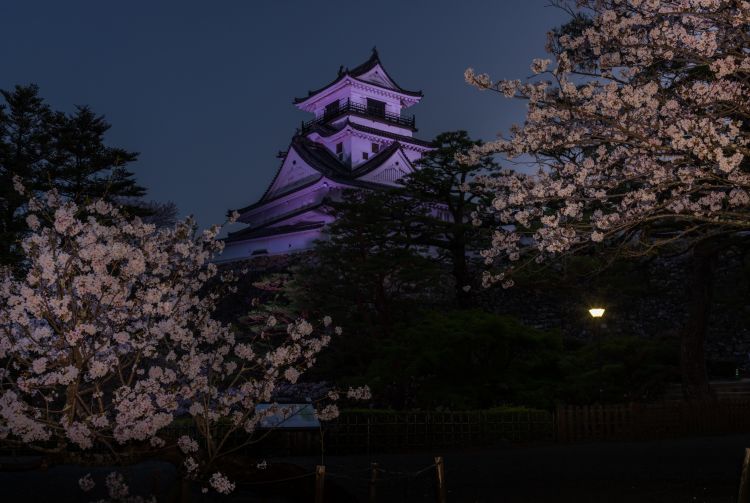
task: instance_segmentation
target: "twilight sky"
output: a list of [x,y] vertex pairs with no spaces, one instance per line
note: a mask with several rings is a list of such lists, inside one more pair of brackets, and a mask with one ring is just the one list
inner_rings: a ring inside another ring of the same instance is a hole
[[292,99],[333,80],[340,65],[353,67],[366,60],[375,44],[385,67],[401,86],[425,92],[422,103],[408,110],[417,115],[418,137],[427,139],[444,130],[466,129],[476,138],[489,139],[523,118],[524,105],[466,86],[462,74],[469,65],[496,78],[524,78],[530,75],[529,64],[534,57],[543,57],[547,30],[566,20],[563,11],[548,6],[548,0],[348,0],[226,0],[114,1],[88,0],[6,0],[0,3],[0,89],[7,89],[16,84],[36,83],[54,109],[71,110],[74,104],[87,104],[113,124],[108,143],[142,153],[132,168],[152,199],[175,201],[183,215],[194,214],[202,226],[223,221],[227,210],[252,203],[261,195],[278,167],[277,152],[286,149],[297,124],[309,117],[291,104]]

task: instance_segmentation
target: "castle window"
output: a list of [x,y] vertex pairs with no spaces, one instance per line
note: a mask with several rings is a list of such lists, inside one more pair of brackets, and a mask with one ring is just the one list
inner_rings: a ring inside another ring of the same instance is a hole
[[364,151],[362,153],[362,158],[365,160],[369,159],[369,153]]
[[385,117],[385,109],[386,105],[385,102],[380,101],[369,98],[367,98],[367,114],[381,117]]
[[343,153],[343,144],[344,143],[340,142],[336,144],[336,153],[339,154]]
[[374,153],[378,153],[379,151],[379,144],[375,142],[372,142],[371,145],[371,151]]
[[328,117],[337,114],[339,110],[339,101],[337,100],[326,105],[324,113],[324,117]]

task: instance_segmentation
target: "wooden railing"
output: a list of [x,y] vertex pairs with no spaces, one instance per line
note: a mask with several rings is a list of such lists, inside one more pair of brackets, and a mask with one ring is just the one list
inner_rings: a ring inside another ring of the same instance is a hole
[[329,109],[325,111],[323,115],[307,122],[303,122],[301,128],[303,132],[318,124],[329,122],[344,115],[351,114],[360,116],[393,124],[410,129],[415,129],[415,116],[406,117],[362,104],[353,102],[348,99],[340,101],[338,108]]

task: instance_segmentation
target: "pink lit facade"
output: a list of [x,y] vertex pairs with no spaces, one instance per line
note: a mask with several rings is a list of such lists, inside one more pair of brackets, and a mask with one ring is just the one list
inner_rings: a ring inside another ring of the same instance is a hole
[[364,64],[352,69],[340,70],[336,79],[323,88],[309,93],[307,97],[295,99],[295,106],[314,115],[296,133],[286,151],[279,154],[281,165],[263,196],[255,203],[237,210],[240,214],[239,221],[248,226],[228,236],[220,261],[235,261],[259,256],[285,254],[313,248],[315,240],[321,239],[323,229],[333,218],[325,210],[324,200],[338,198],[343,191],[351,188],[377,190],[398,185],[400,178],[414,170],[416,161],[431,145],[412,136],[416,130],[414,118],[402,116],[403,110],[419,102],[423,93],[406,90],[397,85],[382,66],[375,49],[371,56]]

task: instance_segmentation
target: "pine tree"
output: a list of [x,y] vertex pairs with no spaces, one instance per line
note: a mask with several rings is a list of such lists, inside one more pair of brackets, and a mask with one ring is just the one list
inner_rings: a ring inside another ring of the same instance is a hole
[[75,112],[69,115],[57,112],[53,124],[54,147],[51,162],[51,168],[47,173],[49,186],[58,190],[60,194],[80,204],[103,197],[108,200],[119,201],[125,198],[142,198],[147,191],[134,180],[134,174],[126,169],[126,165],[137,160],[138,154],[121,148],[107,146],[103,137],[112,126],[100,115],[96,115],[88,106],[77,106]]
[[[420,222],[421,232],[418,241],[439,251],[444,262],[450,265],[454,283],[456,303],[465,308],[470,302],[470,290],[473,282],[469,267],[470,251],[486,245],[486,231],[473,225],[471,216],[481,195],[473,189],[473,181],[479,175],[486,175],[497,166],[489,155],[469,164],[457,159],[462,154],[466,154],[474,147],[482,145],[480,141],[472,140],[466,131],[442,132],[433,141],[435,149],[425,154],[418,163],[417,170],[404,179],[406,196],[420,202],[411,218]],[[484,235],[485,241],[480,241]]]
[[95,114],[88,106],[78,106],[72,114],[52,111],[40,96],[38,86],[31,84],[0,92],[5,102],[0,108],[0,264],[15,264],[19,261],[18,242],[28,230],[25,221],[25,198],[14,189],[15,177],[29,191],[56,189],[62,196],[81,205],[100,198],[122,204],[134,215],[147,216],[153,213],[150,205],[140,200],[147,191],[134,180],[134,174],[125,167],[136,160],[139,154],[120,148],[107,146],[105,136],[110,127],[103,116]]
[[415,200],[403,197],[398,189],[382,191],[346,191],[340,201],[330,202],[331,210],[336,219],[326,230],[327,239],[319,241],[311,257],[293,271],[294,280],[290,289],[291,301],[298,310],[316,315],[329,315],[346,330],[347,336],[336,340],[328,352],[322,367],[329,368],[338,375],[361,375],[369,364],[374,343],[390,337],[395,325],[408,319],[421,307],[442,296],[440,291],[442,270],[439,264],[414,238],[419,231],[415,222],[401,216],[414,213]]
[[30,190],[38,188],[40,174],[47,170],[51,144],[50,126],[53,114],[50,109],[39,96],[37,85],[17,86],[12,91],[0,91],[7,105],[0,107],[0,263],[15,263],[19,258],[18,241],[26,226],[24,219],[24,208],[27,199],[15,190],[13,181],[16,176]]

